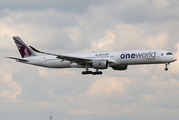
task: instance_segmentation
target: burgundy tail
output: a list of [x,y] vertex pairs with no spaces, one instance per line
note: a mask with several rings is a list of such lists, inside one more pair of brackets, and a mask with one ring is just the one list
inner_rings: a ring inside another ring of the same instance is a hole
[[36,55],[23,41],[19,38],[21,37],[13,37],[14,41],[15,42],[18,49],[20,53],[22,58],[31,57],[32,56],[36,56]]

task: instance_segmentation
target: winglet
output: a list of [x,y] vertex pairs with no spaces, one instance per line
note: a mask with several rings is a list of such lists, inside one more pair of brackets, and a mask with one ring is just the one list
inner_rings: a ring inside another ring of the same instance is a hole
[[57,56],[59,55],[48,53],[40,51],[35,48],[31,46],[29,46],[33,51],[44,54]]
[[31,46],[28,46],[34,51],[40,53],[45,53],[38,50]]

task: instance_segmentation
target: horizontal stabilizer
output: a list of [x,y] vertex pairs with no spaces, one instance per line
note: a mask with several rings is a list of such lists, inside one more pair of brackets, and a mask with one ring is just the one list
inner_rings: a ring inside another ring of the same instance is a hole
[[18,62],[28,62],[30,60],[18,58],[12,57],[7,57],[5,58],[14,59]]

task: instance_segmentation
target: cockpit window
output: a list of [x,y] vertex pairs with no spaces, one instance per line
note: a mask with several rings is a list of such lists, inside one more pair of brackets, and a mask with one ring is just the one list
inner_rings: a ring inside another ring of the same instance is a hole
[[173,54],[169,52],[170,53],[166,53],[166,55],[173,55]]

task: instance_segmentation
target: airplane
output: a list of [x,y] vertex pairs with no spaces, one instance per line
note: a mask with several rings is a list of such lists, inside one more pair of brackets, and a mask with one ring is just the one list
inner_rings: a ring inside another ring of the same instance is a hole
[[[16,36],[13,37],[13,38],[22,58],[10,57],[5,57],[7,58],[14,59],[18,62],[32,65],[50,68],[83,68],[87,70],[83,71],[82,70],[82,75],[90,74],[95,75],[101,75],[103,72],[98,70],[102,70],[107,69],[110,67],[114,70],[118,70],[122,71],[123,70],[127,70],[128,66],[128,65],[132,65],[153,64],[165,64],[165,71],[168,71],[168,65],[172,62],[176,61],[177,59],[171,52],[164,50],[137,50],[117,51],[97,52],[82,53],[68,54],[57,54],[40,51],[31,46],[28,47],[21,39],[20,37]],[[93,68],[97,70],[95,71],[89,71],[89,68]],[[36,55],[35,52],[45,54],[43,55]]]

